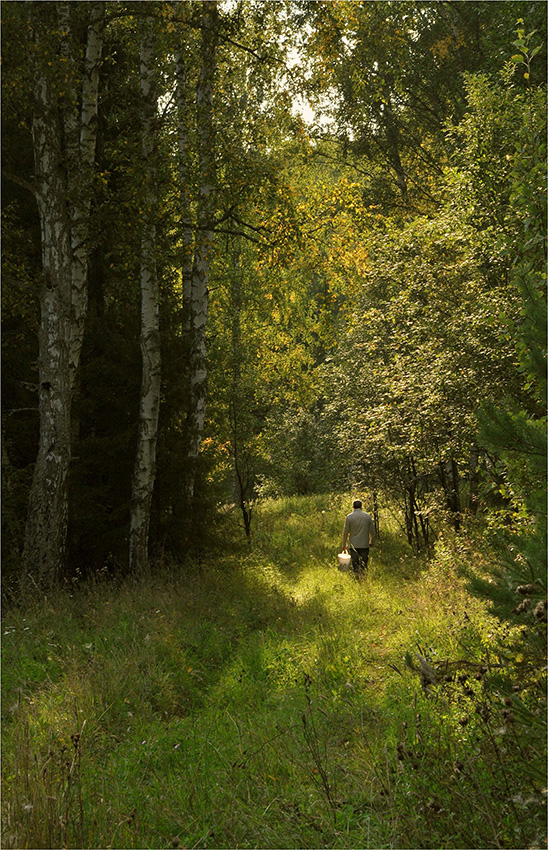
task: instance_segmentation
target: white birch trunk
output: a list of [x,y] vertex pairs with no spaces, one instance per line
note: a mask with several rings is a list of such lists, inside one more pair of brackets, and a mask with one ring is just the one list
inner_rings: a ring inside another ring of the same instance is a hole
[[76,171],[69,175],[69,184],[74,194],[71,237],[72,257],[72,305],[69,359],[71,390],[73,392],[80,362],[88,302],[89,228],[97,135],[97,121],[100,65],[103,45],[105,10],[103,2],[91,3],[82,88],[82,98],[79,125],[78,154]]
[[[181,37],[175,52],[176,90],[175,94],[178,118],[178,155],[179,189],[182,240],[182,249],[181,268],[183,301],[182,314],[182,331],[187,337],[190,331],[191,321],[192,274],[194,245],[192,216],[191,209],[191,173],[189,136],[190,116],[190,107],[188,93],[188,79],[186,53],[186,45]],[[182,2],[173,3],[174,13],[180,18],[185,8]]]
[[207,363],[206,330],[208,307],[208,284],[214,237],[213,223],[215,204],[215,140],[213,114],[213,80],[216,64],[216,47],[218,31],[218,13],[216,0],[202,0],[202,11],[201,64],[196,99],[199,175],[197,230],[192,274],[191,303],[190,399],[190,405],[187,426],[187,448],[188,470],[185,492],[186,502],[191,505],[194,495],[196,469],[206,412],[207,386]]
[[156,472],[156,453],[161,381],[161,370],[158,285],[155,254],[156,248],[156,146],[157,99],[155,61],[156,57],[153,19],[146,18],[143,23],[140,53],[140,69],[142,104],[142,151],[144,167],[144,195],[141,244],[141,333],[142,379],[140,401],[138,440],[132,487],[129,552],[129,566],[132,571],[143,572],[148,562],[148,544],[151,506]]
[[[35,90],[33,124],[33,140],[38,207],[41,229],[43,280],[41,291],[41,320],[39,336],[39,403],[40,425],[39,446],[31,488],[23,554],[23,581],[45,588],[55,584],[65,559],[68,518],[68,474],[71,456],[71,405],[76,373],[79,362],[87,300],[87,233],[91,199],[91,183],[95,147],[99,65],[102,46],[104,3],[93,3],[82,89],[82,111],[79,119],[68,96],[61,105],[53,85],[43,33],[51,24],[48,4],[34,4]],[[68,67],[71,55],[70,8],[61,2],[56,8],[61,29],[61,53]]]

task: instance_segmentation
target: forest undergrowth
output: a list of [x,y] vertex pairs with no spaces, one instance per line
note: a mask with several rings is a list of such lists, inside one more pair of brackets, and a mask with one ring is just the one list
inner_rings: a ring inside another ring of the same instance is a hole
[[250,553],[224,533],[224,543],[183,566],[163,562],[150,576],[137,580],[99,579],[8,609],[3,618],[2,710],[3,724],[3,848],[545,848],[545,627],[529,613],[515,614],[516,593],[500,579],[499,554],[477,519],[457,535],[447,528],[439,531],[432,558],[413,555],[394,517],[381,511],[381,536],[372,550],[368,575],[361,583],[337,570],[336,553],[349,500],[340,496],[279,499],[257,507]]

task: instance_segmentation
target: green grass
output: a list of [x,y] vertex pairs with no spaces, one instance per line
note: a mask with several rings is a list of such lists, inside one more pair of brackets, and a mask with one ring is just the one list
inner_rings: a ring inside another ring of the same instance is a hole
[[[476,528],[458,538],[445,531],[430,562],[413,556],[393,520],[384,520],[381,538],[372,551],[368,576],[361,584],[335,567],[347,500],[328,496],[272,501],[257,509],[252,553],[226,542],[223,556],[212,550],[196,564],[163,564],[148,580],[86,585],[10,611],[3,617],[3,847],[160,848],[263,848],[544,847],[544,759],[542,629],[531,619],[501,619],[489,598],[476,593],[482,582],[496,586],[496,557]],[[421,684],[416,653],[420,651],[436,670],[437,684]]]

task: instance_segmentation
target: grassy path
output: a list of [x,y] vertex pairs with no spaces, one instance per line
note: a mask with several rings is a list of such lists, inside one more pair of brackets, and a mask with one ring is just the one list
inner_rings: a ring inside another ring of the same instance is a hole
[[[191,848],[510,847],[541,846],[542,804],[535,777],[524,779],[523,762],[532,760],[525,741],[505,719],[505,701],[516,699],[531,714],[537,682],[528,676],[516,698],[516,683],[503,678],[502,651],[519,652],[520,628],[507,626],[490,612],[488,604],[472,595],[460,573],[474,561],[477,576],[488,575],[485,556],[463,541],[439,540],[437,557],[429,564],[411,555],[395,524],[385,517],[381,539],[372,552],[369,575],[361,584],[336,569],[336,554],[347,504],[341,500],[317,497],[264,504],[256,520],[253,553],[229,549],[181,572],[172,565],[145,583],[98,584],[7,615],[3,621],[4,847]],[[434,665],[451,659],[443,684],[422,689],[415,656],[418,646]]]

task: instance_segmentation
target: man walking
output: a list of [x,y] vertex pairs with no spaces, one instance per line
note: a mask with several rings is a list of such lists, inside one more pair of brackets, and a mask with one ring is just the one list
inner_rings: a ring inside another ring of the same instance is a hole
[[371,516],[362,510],[362,504],[361,500],[354,500],[353,505],[353,512],[346,517],[343,531],[342,544],[342,551],[347,553],[347,542],[350,537],[350,552],[353,570],[356,578],[363,576],[367,568],[369,553],[369,548],[373,540],[374,524]]

